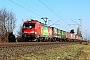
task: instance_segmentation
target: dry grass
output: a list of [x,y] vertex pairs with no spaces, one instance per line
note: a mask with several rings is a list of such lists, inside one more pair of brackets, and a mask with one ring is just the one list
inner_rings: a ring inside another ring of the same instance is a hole
[[66,46],[58,48],[51,49],[43,51],[37,52],[38,53],[33,53],[22,56],[17,59],[18,60],[90,60],[90,45],[87,45],[78,44],[74,45],[70,46],[71,45],[67,46]]

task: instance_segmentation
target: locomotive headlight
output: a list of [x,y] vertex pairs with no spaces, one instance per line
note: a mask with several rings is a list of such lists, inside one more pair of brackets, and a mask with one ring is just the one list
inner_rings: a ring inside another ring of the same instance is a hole
[[29,32],[32,33],[34,33],[34,31]]
[[35,35],[37,33],[35,30]]
[[24,33],[29,33],[25,31],[24,31]]

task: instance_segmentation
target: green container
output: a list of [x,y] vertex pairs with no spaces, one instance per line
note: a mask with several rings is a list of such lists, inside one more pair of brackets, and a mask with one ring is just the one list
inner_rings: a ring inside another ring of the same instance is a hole
[[66,31],[60,30],[61,34],[61,38],[65,39],[66,37]]
[[48,27],[46,26],[45,25],[42,33],[43,36],[49,36]]

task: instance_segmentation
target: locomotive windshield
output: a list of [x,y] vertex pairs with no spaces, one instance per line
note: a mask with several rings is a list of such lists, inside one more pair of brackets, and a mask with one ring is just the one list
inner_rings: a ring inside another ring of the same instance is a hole
[[27,23],[29,24],[24,24],[23,27],[26,28],[34,28],[35,26],[35,24],[33,23]]

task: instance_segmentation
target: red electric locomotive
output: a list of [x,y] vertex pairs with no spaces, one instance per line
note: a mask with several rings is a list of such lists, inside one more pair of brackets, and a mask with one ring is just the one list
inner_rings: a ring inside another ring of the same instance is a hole
[[40,22],[39,22],[36,20],[29,20],[31,21],[27,21],[23,23],[22,32],[22,37],[24,41],[51,41],[52,37],[52,28],[47,26],[46,26]]
[[32,40],[30,41],[35,40],[36,40],[37,37],[41,35],[42,30],[43,26],[42,27],[41,23],[36,20],[30,20],[32,21],[28,21],[24,22],[22,29],[22,34],[23,32],[22,36],[23,40],[27,41]]

